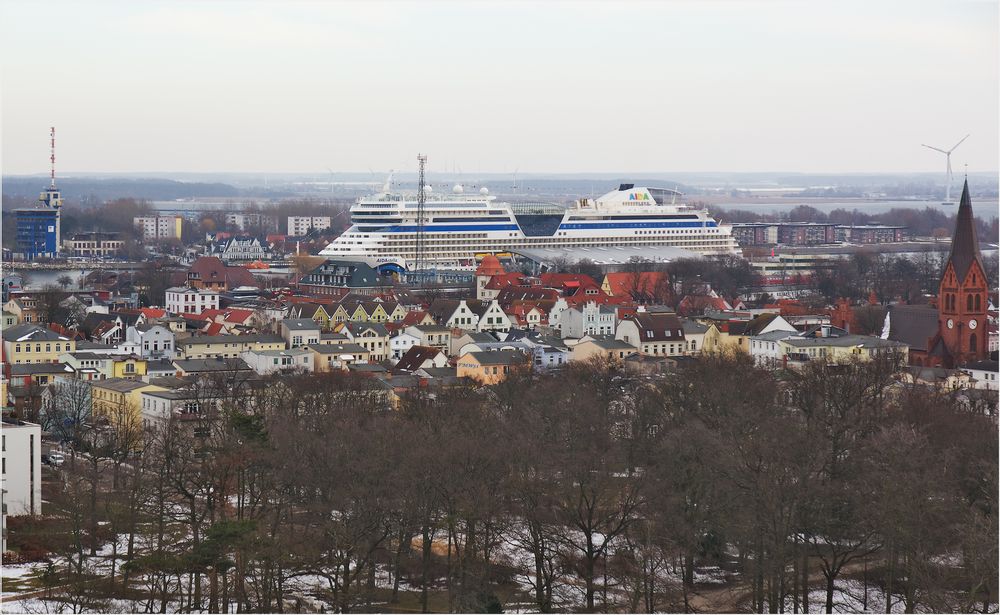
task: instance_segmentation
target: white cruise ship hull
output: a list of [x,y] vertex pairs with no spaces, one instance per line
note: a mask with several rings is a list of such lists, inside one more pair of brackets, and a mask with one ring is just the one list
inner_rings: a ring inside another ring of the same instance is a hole
[[[582,199],[569,208],[539,203],[498,203],[485,194],[470,196],[455,194],[445,197],[427,196],[422,231],[423,256],[421,261],[427,269],[474,270],[481,255],[515,253],[524,250],[624,247],[654,248],[660,246],[679,248],[702,255],[735,254],[738,249],[729,226],[717,223],[706,211],[666,202],[677,198],[677,192],[652,188],[638,188],[626,184],[594,201]],[[374,267],[412,269],[417,261],[418,238],[421,233],[415,197],[383,193],[359,200],[351,209],[353,225],[319,254],[329,257],[363,261]]]

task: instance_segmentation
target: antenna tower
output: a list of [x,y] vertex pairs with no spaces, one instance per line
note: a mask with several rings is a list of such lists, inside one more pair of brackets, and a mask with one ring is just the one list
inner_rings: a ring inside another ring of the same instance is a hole
[[50,126],[50,162],[51,166],[50,171],[50,188],[56,188],[55,179],[55,163],[56,159],[55,154],[55,128]]
[[425,259],[425,205],[426,201],[425,178],[425,167],[427,160],[427,156],[419,153],[417,157],[418,163],[418,182],[417,205],[417,221],[416,244],[415,270],[419,275],[426,266]]

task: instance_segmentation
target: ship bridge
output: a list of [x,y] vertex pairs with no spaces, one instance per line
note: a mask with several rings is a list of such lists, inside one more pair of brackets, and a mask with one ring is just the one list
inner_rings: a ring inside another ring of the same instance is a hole
[[540,202],[520,202],[511,204],[510,208],[521,230],[525,236],[553,236],[565,216],[566,208],[557,204]]

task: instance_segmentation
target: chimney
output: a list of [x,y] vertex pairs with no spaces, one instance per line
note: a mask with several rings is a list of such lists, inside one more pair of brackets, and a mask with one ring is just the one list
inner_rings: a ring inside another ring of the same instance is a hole
[[820,329],[821,335],[819,335],[823,338],[827,338],[831,336],[831,325],[827,324],[823,324]]

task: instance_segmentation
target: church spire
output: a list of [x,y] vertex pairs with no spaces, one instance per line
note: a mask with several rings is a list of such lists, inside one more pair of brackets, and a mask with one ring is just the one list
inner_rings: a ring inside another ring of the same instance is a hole
[[949,259],[952,264],[959,282],[963,281],[973,262],[980,261],[981,265],[981,258],[969,192],[968,181],[966,177],[957,216],[955,231],[954,231]]

